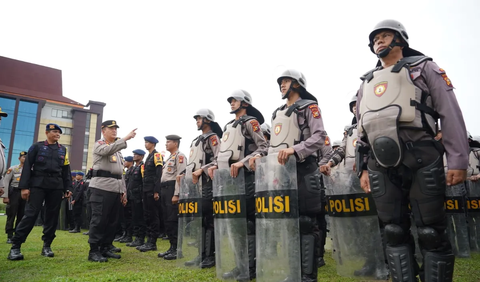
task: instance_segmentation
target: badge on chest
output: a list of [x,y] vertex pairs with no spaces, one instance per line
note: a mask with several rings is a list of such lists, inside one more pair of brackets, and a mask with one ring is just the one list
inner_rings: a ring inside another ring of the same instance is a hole
[[110,162],[112,163],[116,163],[117,161],[117,156],[116,155],[112,155],[111,157],[110,155]]

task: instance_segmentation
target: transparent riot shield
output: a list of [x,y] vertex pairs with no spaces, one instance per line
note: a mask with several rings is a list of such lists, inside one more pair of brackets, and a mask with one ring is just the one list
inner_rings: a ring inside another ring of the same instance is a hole
[[365,194],[360,187],[360,183],[358,178],[353,171],[353,159],[347,159],[345,163],[339,164],[332,172],[331,176],[323,178],[326,189],[327,201],[327,205],[333,242],[333,255],[337,265],[337,272],[340,276],[361,278],[364,277],[371,277],[371,279],[380,279],[384,280],[387,276],[387,272],[378,218],[374,201],[370,194]]
[[231,177],[230,172],[230,168],[220,168],[215,171],[213,182],[213,202],[215,233],[215,250],[217,278],[222,279],[227,279],[227,273],[233,274],[235,280],[249,280],[249,269],[247,237],[247,225],[245,195],[245,181],[243,169],[240,169],[236,178]]
[[470,251],[467,220],[466,215],[466,196],[467,192],[465,183],[461,183],[456,185],[446,187],[445,198],[445,208],[447,219],[447,233],[452,246],[453,252],[456,257],[465,258],[470,257]]
[[198,183],[194,184],[192,180],[192,170],[187,167],[186,173],[181,182],[179,194],[179,202],[178,206],[179,212],[178,231],[177,260],[177,264],[182,267],[187,266],[196,266],[198,267],[201,261],[201,251],[203,250],[202,229],[202,209],[201,204],[202,202],[201,179],[199,179]]
[[261,158],[257,160],[256,169],[256,195],[255,199],[256,205],[256,259],[257,277],[256,281],[282,281],[288,277],[292,281],[301,281],[301,272],[300,261],[301,256],[300,251],[300,237],[299,224],[296,162],[294,157],[291,157],[285,165],[278,164],[277,152]]
[[469,233],[470,249],[477,252],[480,251],[480,181],[473,182],[475,181],[467,181],[468,191],[467,210],[468,208],[468,225]]

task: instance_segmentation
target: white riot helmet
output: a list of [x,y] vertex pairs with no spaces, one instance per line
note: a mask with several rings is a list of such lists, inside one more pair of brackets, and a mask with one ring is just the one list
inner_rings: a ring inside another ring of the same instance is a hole
[[354,113],[353,112],[353,106],[356,104],[357,100],[357,95],[355,94],[352,98],[350,102],[349,103],[350,112]]
[[332,144],[332,148],[339,147],[341,146],[342,142],[343,141],[337,140],[335,140]]
[[240,89],[233,91],[233,92],[228,98],[227,100],[230,104],[233,98],[234,99],[238,101],[244,102],[248,104],[246,107],[241,104],[240,107],[230,112],[232,114],[236,113],[238,111],[242,108],[245,108],[246,110],[247,115],[255,117],[260,124],[264,123],[264,118],[260,111],[257,110],[252,104],[252,98],[250,94],[246,91],[241,89]]
[[299,93],[301,98],[304,99],[313,100],[317,102],[318,102],[316,98],[311,94],[307,91],[307,82],[305,76],[300,72],[296,70],[292,69],[289,69],[285,71],[277,78],[277,82],[279,86],[279,87],[281,91],[281,85],[283,78],[290,78],[293,80],[291,84],[289,89],[287,91],[282,97],[282,99],[287,99],[293,87],[294,82],[298,82],[302,89],[294,91]]
[[471,135],[469,131],[467,131],[467,139],[473,140],[473,136]]
[[271,134],[271,128],[269,124],[265,123],[261,124],[261,129],[264,135],[268,135],[270,138]]
[[223,132],[221,128],[215,120],[215,116],[212,110],[205,108],[204,108],[197,111],[193,118],[195,119],[198,117],[203,117],[202,122],[200,126],[199,125],[198,130],[202,130],[203,126],[205,123],[205,119],[207,120],[213,132],[215,133],[221,138],[223,134]]

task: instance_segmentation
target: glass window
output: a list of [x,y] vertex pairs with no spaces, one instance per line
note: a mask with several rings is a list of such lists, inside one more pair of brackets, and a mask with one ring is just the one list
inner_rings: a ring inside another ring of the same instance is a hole
[[[10,146],[10,142],[12,131],[16,101],[15,99],[0,97],[0,107],[2,111],[7,113],[9,117],[2,117],[1,121],[0,130],[0,137],[6,148],[5,150],[5,154],[7,157],[9,152]],[[28,150],[31,144],[29,144]]]
[[52,117],[57,117],[57,110],[56,109],[52,109],[52,114],[51,112]]
[[15,132],[13,149],[12,154],[12,165],[18,164],[18,156],[21,151],[26,151],[30,148],[34,141],[34,137],[37,114],[38,104],[34,102],[20,101],[19,104],[16,125]]

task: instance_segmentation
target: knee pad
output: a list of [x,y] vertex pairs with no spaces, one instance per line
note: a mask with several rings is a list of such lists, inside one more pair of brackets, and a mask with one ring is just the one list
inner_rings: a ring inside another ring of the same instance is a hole
[[387,224],[385,227],[384,231],[385,239],[388,245],[394,246],[399,245],[405,242],[407,238],[406,233],[399,225],[393,224]]
[[303,234],[309,234],[313,232],[313,228],[315,223],[315,219],[311,217],[302,215],[302,216],[299,217],[299,221],[300,233]]
[[441,246],[442,242],[442,237],[436,230],[431,227],[417,227],[417,230],[419,243],[423,248],[421,249],[431,250],[436,249]]

